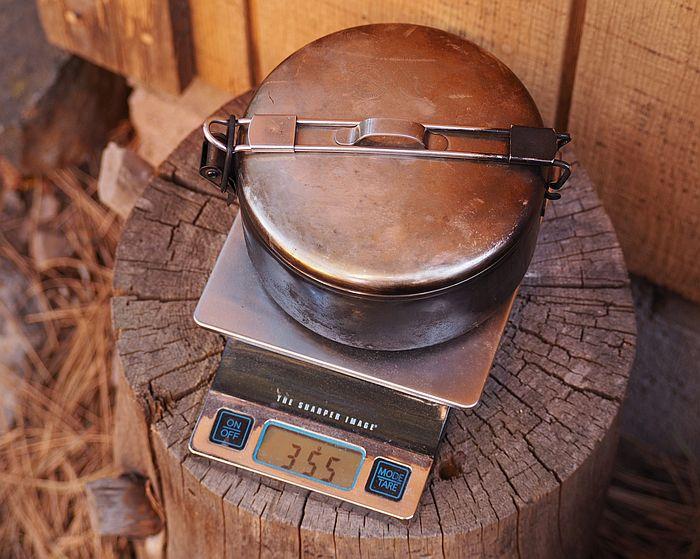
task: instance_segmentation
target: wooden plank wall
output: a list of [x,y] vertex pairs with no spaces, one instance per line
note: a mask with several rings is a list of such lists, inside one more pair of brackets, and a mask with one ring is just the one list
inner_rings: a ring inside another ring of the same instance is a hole
[[250,63],[250,54],[248,36],[247,0],[190,0],[190,7],[195,63],[198,75],[204,80],[221,89],[229,91],[233,94],[238,94],[248,90],[254,85],[253,72]]
[[440,27],[477,42],[508,64],[530,89],[547,123],[571,130],[577,155],[595,179],[620,236],[630,270],[700,302],[699,223],[700,199],[697,128],[700,124],[699,9],[694,0],[353,0],[37,0],[50,41],[130,77],[152,88],[170,91],[182,89],[194,75],[235,95],[258,83],[274,66],[305,43],[341,28],[376,22],[409,22]]
[[465,37],[483,46],[502,60],[525,82],[539,106],[545,121],[554,122],[571,2],[558,0],[498,0],[466,2],[462,0],[355,0],[351,2],[332,0],[251,0],[251,26],[257,49],[255,60],[256,76],[263,77],[288,55],[314,39],[340,29],[369,23],[390,22],[416,23],[440,28]]
[[573,94],[569,126],[575,138],[576,152],[590,173],[617,230],[629,268],[690,298],[700,299],[700,4],[691,0],[670,0],[655,2],[644,0],[588,0]]

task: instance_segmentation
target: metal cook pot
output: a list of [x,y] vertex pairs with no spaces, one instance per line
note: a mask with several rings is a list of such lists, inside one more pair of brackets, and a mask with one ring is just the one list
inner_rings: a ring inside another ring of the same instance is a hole
[[[536,106],[522,83],[502,63],[469,41],[436,29],[412,25],[371,25],[340,31],[307,45],[284,61],[261,83],[244,116],[207,120],[200,174],[238,196],[248,252],[267,292],[294,319],[320,335],[350,346],[383,350],[405,350],[437,344],[463,334],[484,320],[515,292],[531,260],[546,198],[555,198],[571,169],[555,156],[569,136],[544,127]],[[556,182],[545,178],[550,167],[560,167]]]

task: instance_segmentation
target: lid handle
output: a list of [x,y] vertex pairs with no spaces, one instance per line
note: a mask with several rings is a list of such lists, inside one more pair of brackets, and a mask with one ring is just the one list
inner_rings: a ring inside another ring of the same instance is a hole
[[[249,118],[237,118],[232,115],[226,120],[215,117],[208,118],[203,125],[205,139],[199,173],[223,190],[235,191],[234,155],[241,153],[267,153],[282,152],[318,154],[333,153],[431,158],[458,159],[491,163],[537,166],[559,170],[558,177],[546,179],[544,197],[551,200],[561,198],[558,192],[571,175],[571,165],[557,156],[558,151],[571,140],[570,134],[547,128],[513,125],[509,128],[490,128],[445,124],[422,124],[408,120],[378,117],[355,121],[299,118],[295,115],[277,114],[256,114]],[[462,135],[491,140],[498,140],[507,143],[507,153],[475,152],[449,149],[448,135]],[[298,127],[336,129],[332,137],[324,143],[307,143],[298,139],[297,132]],[[211,153],[208,143],[225,153],[223,170],[220,166],[220,156]],[[226,125],[227,135],[215,133],[210,129],[213,124]],[[248,131],[241,139],[241,129]],[[244,143],[247,134],[248,143]]]
[[438,134],[432,134],[421,124],[410,120],[379,117],[372,117],[362,120],[356,126],[340,128],[335,132],[335,143],[344,146],[367,146],[422,149],[427,149],[429,142],[432,149],[445,149],[447,142],[446,138]]

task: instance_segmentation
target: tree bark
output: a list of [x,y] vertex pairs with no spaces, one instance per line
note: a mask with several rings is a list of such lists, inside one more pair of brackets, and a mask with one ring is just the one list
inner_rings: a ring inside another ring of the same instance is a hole
[[[117,421],[144,426],[116,431],[117,456],[128,456],[131,466],[153,480],[165,515],[167,557],[289,557],[378,557],[585,557],[590,549],[617,442],[617,419],[634,354],[636,331],[627,274],[616,236],[584,169],[578,166],[563,199],[548,206],[533,263],[524,279],[480,404],[468,411],[452,410],[432,475],[413,521],[398,521],[189,454],[186,447],[204,395],[218,364],[225,340],[194,325],[193,310],[236,213],[197,173],[201,133],[195,130],[161,166],[127,221],[118,253],[114,282],[113,319],[123,371],[121,400],[131,402],[129,418],[118,413]],[[241,96],[221,110],[241,115],[250,96]]]

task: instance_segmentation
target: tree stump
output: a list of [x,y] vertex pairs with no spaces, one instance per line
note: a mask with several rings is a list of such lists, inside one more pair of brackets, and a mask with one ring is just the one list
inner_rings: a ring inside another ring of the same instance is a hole
[[[478,557],[584,557],[590,549],[616,447],[618,415],[634,354],[635,322],[626,269],[616,236],[584,169],[578,166],[562,199],[548,206],[534,260],[523,282],[480,404],[470,411],[452,410],[431,478],[413,521],[402,522],[189,454],[186,447],[204,395],[219,363],[225,339],[196,326],[191,316],[236,212],[198,174],[201,132],[197,129],[167,158],[137,204],[126,224],[118,251],[114,283],[113,318],[122,370],[118,395],[115,455],[121,469],[151,478],[166,526],[165,553],[168,557]],[[249,93],[227,104],[221,111],[242,115]]]

